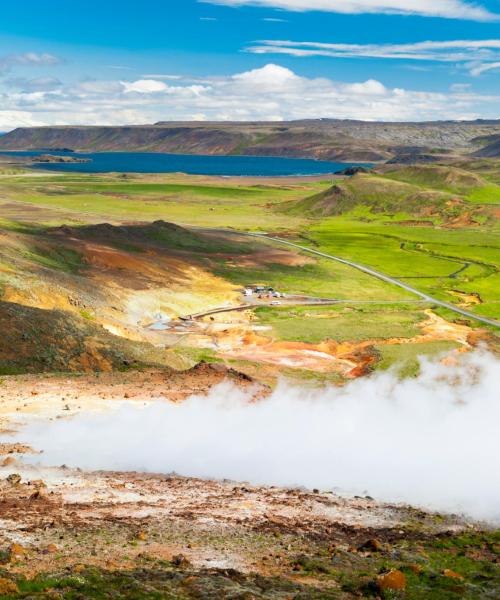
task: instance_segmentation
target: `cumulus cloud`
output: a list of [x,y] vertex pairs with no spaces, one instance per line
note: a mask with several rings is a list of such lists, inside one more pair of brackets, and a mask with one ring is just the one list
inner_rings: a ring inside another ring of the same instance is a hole
[[275,92],[282,93],[288,90],[296,90],[304,85],[306,80],[298,76],[291,70],[274,64],[269,64],[264,67],[235,75],[232,77],[233,89],[238,89],[242,91],[250,91],[256,89],[255,86],[258,86],[259,91],[263,93]]
[[13,128],[13,123],[15,123],[17,127],[23,127],[40,126],[46,124],[42,121],[37,119],[31,112],[18,110],[6,110],[0,109],[0,131],[7,131]]
[[0,91],[0,108],[5,123],[9,117],[11,128],[25,123],[25,117],[17,119],[15,115],[29,113],[33,120],[46,124],[128,124],[152,122],[163,120],[278,120],[320,118],[351,118],[365,120],[419,120],[493,118],[497,116],[498,96],[476,94],[472,90],[456,89],[441,93],[430,91],[387,87],[384,83],[373,78],[359,82],[344,82],[323,78],[309,78],[300,76],[291,70],[276,64],[268,64],[260,68],[224,77],[176,81],[145,78],[133,81],[87,81],[50,90],[36,89],[8,90]]
[[142,79],[131,83],[125,82],[123,83],[124,87],[126,93],[131,93],[148,94],[162,92],[166,91],[168,88],[166,84],[160,81],[152,79]]
[[412,15],[481,21],[498,20],[498,16],[477,4],[462,0],[198,0],[202,2],[237,7],[245,5],[278,9],[297,12],[316,11],[350,14],[368,13]]

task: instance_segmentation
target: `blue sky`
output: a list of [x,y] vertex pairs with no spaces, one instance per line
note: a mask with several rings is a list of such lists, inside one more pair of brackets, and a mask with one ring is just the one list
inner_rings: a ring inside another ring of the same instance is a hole
[[6,130],[19,125],[67,123],[109,124],[153,122],[157,120],[276,119],[330,117],[378,120],[422,120],[444,118],[500,118],[500,0],[245,0],[48,0],[44,2],[26,0],[2,6],[0,29],[0,129]]

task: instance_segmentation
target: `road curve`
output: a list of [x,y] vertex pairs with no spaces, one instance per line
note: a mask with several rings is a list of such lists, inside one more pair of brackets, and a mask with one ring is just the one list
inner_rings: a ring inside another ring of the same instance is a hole
[[410,286],[405,283],[370,268],[357,263],[304,246],[299,245],[282,239],[264,234],[245,232],[232,232],[242,235],[270,240],[285,245],[325,258],[330,259],[349,266],[388,283],[395,285],[433,304],[438,305],[463,316],[467,317],[494,327],[500,328],[500,322],[489,318],[478,315],[445,302],[428,295]]
[[191,315],[180,316],[179,319],[183,321],[190,321],[207,316],[223,313],[230,312],[247,310],[256,307],[252,304],[245,304],[243,305],[232,306],[226,307],[221,307],[209,310],[203,312],[190,314]]

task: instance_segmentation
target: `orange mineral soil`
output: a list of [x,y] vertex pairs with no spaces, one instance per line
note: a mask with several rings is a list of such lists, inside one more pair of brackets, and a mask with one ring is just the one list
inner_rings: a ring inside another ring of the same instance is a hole
[[425,310],[426,319],[420,323],[422,334],[407,338],[403,337],[340,342],[333,340],[326,340],[318,344],[277,340],[272,338],[272,332],[267,328],[260,327],[251,314],[247,313],[220,316],[211,322],[206,320],[204,327],[198,334],[193,332],[191,343],[213,347],[222,358],[263,363],[278,368],[306,369],[324,373],[338,373],[347,378],[355,378],[367,374],[379,359],[374,346],[418,344],[440,341],[454,342],[459,345],[459,351],[468,351],[482,342],[488,342],[488,332],[473,330],[467,325],[449,322],[429,310]]

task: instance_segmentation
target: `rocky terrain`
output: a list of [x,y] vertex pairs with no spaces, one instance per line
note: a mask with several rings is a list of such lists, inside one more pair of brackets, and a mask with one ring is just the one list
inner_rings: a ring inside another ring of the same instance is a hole
[[180,317],[222,307],[240,307],[243,302],[240,288],[216,273],[222,261],[231,272],[236,268],[309,268],[315,261],[294,251],[252,242],[243,236],[195,231],[161,221],[148,224],[67,226],[42,229],[0,230],[0,278],[2,297],[0,304],[0,372],[6,375],[27,372],[60,372],[125,371],[142,367],[166,367],[186,369],[202,358],[231,363],[237,361],[243,371],[264,381],[273,381],[283,369],[309,370],[314,373],[352,379],[370,372],[381,359],[376,348],[446,342],[465,351],[481,344],[494,345],[495,339],[485,331],[475,331],[465,324],[447,322],[430,311],[423,311],[414,335],[399,337],[395,334],[348,340],[323,339],[319,342],[278,339],[270,326],[262,324],[251,310],[215,314],[187,322]]
[[493,158],[500,156],[500,135],[495,135],[487,136],[478,140],[484,143],[484,147],[477,151],[474,155],[478,157]]
[[228,376],[238,386],[250,386],[258,398],[267,391],[235,373],[205,365],[183,374],[157,370],[137,373],[76,376],[19,376],[0,383],[0,598],[76,599],[100,598],[160,599],[352,599],[357,597],[426,599],[497,598],[500,589],[499,534],[485,524],[454,515],[440,515],[405,506],[379,502],[367,494],[349,498],[329,491],[257,486],[242,482],[189,479],[177,475],[128,472],[88,472],[66,466],[38,466],[37,454],[44,449],[12,441],[15,431],[22,439],[24,423],[70,418],[80,413],[109,410],[124,403],[181,402],[190,393],[204,394]]
[[308,121],[244,123],[192,123],[163,122],[152,125],[113,127],[80,127],[76,126],[19,128],[3,136],[0,145],[2,150],[45,150],[64,147],[79,151],[144,151],[174,153],[227,155],[231,154],[294,157],[310,157],[327,160],[379,162],[397,159],[406,162],[414,157],[433,157],[478,152],[480,156],[498,156],[498,148],[493,138],[500,133],[500,121],[405,123],[378,123],[321,119]]
[[[341,266],[327,264],[297,250],[227,229],[233,214],[246,215],[251,226],[258,210],[268,220],[284,217],[284,239],[325,243],[316,229],[327,220],[357,214],[352,247],[361,248],[368,227],[379,227],[362,261],[376,248],[393,269],[393,252],[401,263],[400,277],[412,266],[425,276],[429,259],[430,280],[434,294],[441,284],[462,307],[496,310],[495,226],[498,170],[492,160],[476,160],[473,167],[456,159],[452,165],[384,166],[371,173],[349,171],[335,181],[248,179],[230,185],[221,178],[144,175],[61,176],[9,166],[0,173],[0,596],[1,600],[174,599],[290,600],[371,598],[419,600],[498,599],[500,592],[500,536],[495,524],[382,500],[363,486],[358,497],[330,489],[266,486],[240,481],[191,478],[176,474],[149,430],[134,416],[132,434],[123,434],[127,450],[137,434],[161,461],[160,474],[142,464],[89,467],[79,462],[86,450],[70,436],[71,452],[59,460],[50,459],[49,439],[30,439],[30,427],[71,426],[79,420],[115,416],[114,410],[185,409],[194,394],[202,407],[222,388],[232,401],[240,392],[253,408],[271,397],[278,378],[286,377],[303,391],[330,385],[362,385],[364,376],[405,356],[411,368],[414,357],[434,348],[445,367],[477,348],[499,348],[495,332],[413,300]],[[256,297],[251,306],[242,289],[259,281],[285,292],[275,307]],[[348,220],[326,235],[329,244],[349,233]],[[183,441],[199,441],[192,421],[179,431]],[[324,304],[294,304],[294,298],[328,299]],[[210,466],[210,457],[187,446],[187,452]],[[380,476],[395,479],[391,467],[380,460]],[[197,226],[179,225],[197,214],[207,214]],[[364,443],[362,431],[352,433],[354,451]],[[141,451],[118,452],[123,457],[141,461]],[[294,434],[292,442],[301,452],[308,442]],[[432,256],[416,237],[426,231]],[[314,459],[307,459],[306,468],[317,469]],[[264,443],[266,463],[273,455]],[[105,439],[116,440],[108,427]],[[284,439],[277,451],[287,452]]]

